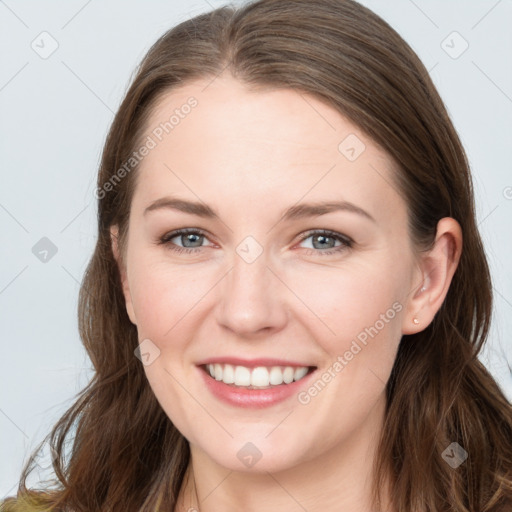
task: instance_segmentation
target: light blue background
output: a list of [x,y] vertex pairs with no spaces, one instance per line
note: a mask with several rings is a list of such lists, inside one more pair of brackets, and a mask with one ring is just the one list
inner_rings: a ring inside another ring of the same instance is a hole
[[[0,0],[0,110],[1,177],[0,202],[1,247],[0,300],[2,357],[0,363],[2,378],[0,400],[0,497],[14,492],[22,465],[29,452],[42,439],[90,378],[90,366],[79,339],[76,317],[79,284],[96,239],[95,179],[104,137],[137,63],[156,39],[170,27],[190,17],[225,4],[214,0],[89,1],[79,0],[68,1]],[[512,31],[512,0],[491,1],[401,0],[388,1],[366,0],[362,2],[386,19],[409,43],[424,62],[445,101],[456,128],[467,151],[473,171],[479,223],[494,278],[495,310],[490,343],[482,359],[512,400],[512,286],[511,232],[512,210]],[[45,60],[30,47],[45,30],[58,42],[58,49]],[[40,262],[31,249],[45,235],[59,248],[57,254],[46,263]],[[456,30],[470,46],[455,60],[440,45],[450,45],[452,54],[462,50],[464,41],[451,33]]]

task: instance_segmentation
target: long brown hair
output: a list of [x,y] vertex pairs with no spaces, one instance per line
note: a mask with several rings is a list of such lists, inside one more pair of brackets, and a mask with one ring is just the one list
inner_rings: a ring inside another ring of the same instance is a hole
[[[391,481],[393,505],[398,512],[492,512],[512,510],[512,406],[477,356],[488,335],[492,306],[491,279],[476,221],[471,176],[464,149],[425,67],[410,47],[385,21],[353,0],[259,0],[237,8],[224,7],[183,22],[163,35],[147,53],[116,115],[106,141],[98,177],[98,240],[79,292],[79,331],[95,370],[93,379],[48,435],[54,453],[55,489],[28,490],[25,481],[34,461],[33,455],[24,467],[17,498],[5,501],[1,511],[25,510],[23,503],[35,510],[139,510],[174,509],[190,456],[188,443],[159,406],[134,350],[138,345],[137,330],[127,316],[118,268],[111,247],[110,226],[118,224],[121,254],[125,245],[131,200],[138,176],[136,166],[107,191],[105,186],[139,146],[155,102],[170,90],[196,78],[215,78],[226,68],[240,81],[254,88],[291,88],[326,101],[386,150],[397,161],[399,190],[408,204],[411,238],[419,251],[431,246],[439,219],[449,216],[459,221],[463,234],[463,253],[444,303],[428,328],[416,334],[403,336],[387,388],[387,410],[375,467],[374,502],[379,503],[379,492],[388,474]],[[444,450],[455,441],[469,454],[464,463],[454,470],[442,457]],[[67,459],[64,448],[68,437],[73,440]]]

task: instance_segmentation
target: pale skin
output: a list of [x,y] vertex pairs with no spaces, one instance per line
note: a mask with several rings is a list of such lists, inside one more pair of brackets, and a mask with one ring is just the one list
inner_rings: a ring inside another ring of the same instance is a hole
[[[459,223],[449,217],[439,221],[434,247],[421,255],[414,251],[407,229],[407,206],[393,184],[394,161],[365,134],[324,102],[288,89],[253,92],[230,76],[221,76],[207,86],[211,80],[191,82],[166,94],[151,114],[147,135],[193,95],[199,103],[143,160],[131,207],[126,260],[119,258],[115,225],[112,229],[113,251],[120,265],[127,312],[138,330],[139,340],[149,339],[160,349],[160,356],[143,370],[163,410],[190,443],[192,461],[175,510],[226,511],[309,511],[343,510],[370,512],[371,471],[384,416],[385,389],[402,335],[425,330],[442,304],[461,255],[462,239]],[[401,306],[359,353],[306,405],[293,398],[261,410],[242,409],[217,400],[197,377],[196,362],[207,357],[232,356],[247,358],[271,357],[309,362],[321,374],[349,349],[353,340],[397,303]],[[366,211],[374,220],[354,211],[342,210],[311,217],[281,220],[284,210],[297,204],[344,200]],[[154,200],[169,196],[207,204],[218,213],[219,218],[205,218],[167,208],[143,212]],[[337,147],[349,134],[355,134],[367,147],[352,162]],[[264,251],[250,264],[237,254],[237,246],[250,235]],[[252,442],[263,455],[253,467],[245,467],[236,455],[247,442]],[[156,243],[163,236],[180,228],[195,228],[206,233],[190,243],[185,236],[174,236],[166,245]],[[352,248],[335,239],[318,240],[319,233],[300,239],[308,231],[327,229],[353,239]],[[172,244],[200,250],[180,253],[171,250]],[[387,490],[381,510],[390,510]]]

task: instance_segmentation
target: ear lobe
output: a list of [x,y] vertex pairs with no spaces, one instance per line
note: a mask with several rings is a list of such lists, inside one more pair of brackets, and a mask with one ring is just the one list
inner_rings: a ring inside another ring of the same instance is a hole
[[118,225],[113,225],[110,229],[111,245],[113,254],[118,266],[120,274],[123,294],[125,299],[126,310],[131,322],[135,325],[137,324],[132,302],[125,263],[120,255],[118,243]]
[[454,274],[459,263],[462,250],[462,231],[456,219],[445,217],[438,222],[435,242],[433,247],[426,254],[421,256],[420,266],[421,274],[420,282],[408,305],[408,312],[404,317],[402,328],[402,334],[412,334],[424,330],[431,322],[443,303],[447,294]]

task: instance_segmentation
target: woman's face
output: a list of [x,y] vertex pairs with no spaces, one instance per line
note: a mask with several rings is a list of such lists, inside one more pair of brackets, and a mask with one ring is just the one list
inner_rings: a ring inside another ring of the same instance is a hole
[[[402,335],[413,323],[407,307],[422,278],[408,237],[406,205],[393,184],[393,161],[362,132],[324,102],[291,90],[251,92],[231,77],[190,83],[166,95],[155,108],[144,138],[138,181],[131,208],[124,283],[127,310],[138,331],[145,372],[160,405],[199,455],[232,470],[277,471],[342,450],[345,454],[379,430],[385,403],[384,392]],[[204,368],[209,361],[212,365],[216,378],[209,377]],[[248,384],[263,386],[285,380],[266,389],[249,389]],[[192,234],[172,234],[181,229],[192,230]]]

